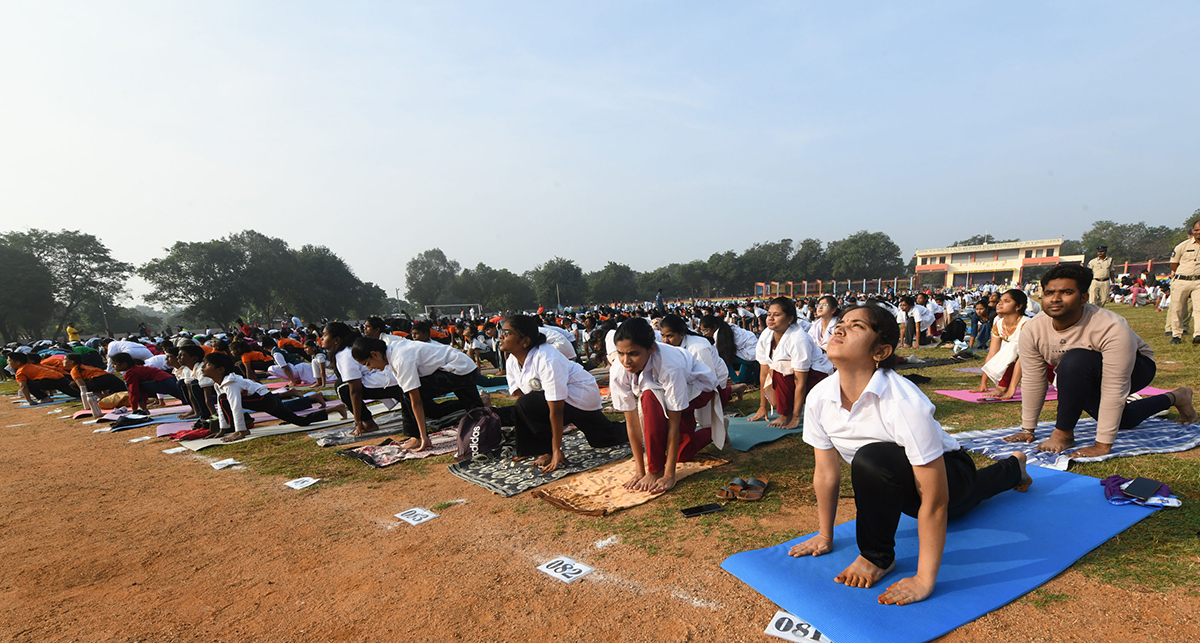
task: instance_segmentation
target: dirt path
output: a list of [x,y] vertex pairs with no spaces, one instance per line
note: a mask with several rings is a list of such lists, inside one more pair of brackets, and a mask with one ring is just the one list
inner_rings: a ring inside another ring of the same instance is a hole
[[[724,549],[716,536],[690,538],[682,556],[647,556],[642,549],[618,543],[598,550],[604,530],[553,530],[556,510],[531,500],[503,499],[435,468],[410,483],[350,484],[293,491],[282,480],[245,470],[214,471],[203,456],[162,454],[163,440],[129,444],[139,431],[96,435],[74,422],[50,419],[43,410],[14,410],[6,400],[0,411],[0,639],[23,641],[768,641],[762,632],[776,606],[720,569]],[[1200,600],[1179,591],[1166,596],[1101,585],[1068,571],[1043,588],[1071,598],[1039,608],[1021,600],[948,635],[947,641],[1083,641],[1200,641]],[[562,553],[596,564],[601,570],[569,586],[546,577],[534,567]],[[451,498],[466,499],[427,524],[411,527],[391,517],[401,510]],[[801,508],[778,519],[811,521],[810,510]],[[530,510],[514,514],[517,501]]]

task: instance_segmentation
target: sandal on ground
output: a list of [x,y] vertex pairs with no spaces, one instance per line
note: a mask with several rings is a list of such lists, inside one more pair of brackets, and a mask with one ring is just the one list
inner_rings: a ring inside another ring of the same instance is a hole
[[736,494],[737,499],[744,501],[756,501],[762,498],[770,481],[765,481],[755,478],[751,478],[746,481],[746,486]]
[[746,487],[748,483],[745,479],[739,477],[731,480],[726,487],[718,490],[717,495],[719,498],[729,500],[735,499],[740,492]]

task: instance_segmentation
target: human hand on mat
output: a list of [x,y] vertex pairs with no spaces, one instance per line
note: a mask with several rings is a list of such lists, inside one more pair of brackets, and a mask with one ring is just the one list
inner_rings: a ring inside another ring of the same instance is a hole
[[818,556],[833,551],[832,538],[819,533],[811,538],[792,547],[789,551],[789,555],[794,557],[813,556]]
[[1111,453],[1112,445],[1098,442],[1095,445],[1081,448],[1069,454],[1072,458],[1079,457],[1097,457]]
[[556,449],[549,457],[548,461],[541,461],[537,463],[542,465],[540,469],[542,473],[549,473],[555,471],[558,467],[566,462],[566,458],[561,449]]
[[902,579],[888,587],[886,591],[878,597],[878,602],[882,604],[897,605],[904,605],[921,601],[930,596],[934,588],[934,581],[925,581],[916,576]]

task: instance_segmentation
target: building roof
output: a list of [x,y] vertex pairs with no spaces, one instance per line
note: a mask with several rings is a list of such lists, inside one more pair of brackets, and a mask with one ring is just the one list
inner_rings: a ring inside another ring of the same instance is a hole
[[969,252],[992,251],[1027,248],[1061,246],[1063,242],[1063,238],[1047,239],[986,244],[966,246],[957,246],[929,249],[920,249],[915,252],[915,256],[939,254],[949,254]]

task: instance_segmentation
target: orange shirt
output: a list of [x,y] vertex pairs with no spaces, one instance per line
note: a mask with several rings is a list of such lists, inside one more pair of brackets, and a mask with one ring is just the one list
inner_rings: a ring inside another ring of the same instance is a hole
[[405,338],[409,337],[409,333],[402,331],[394,331],[390,334],[397,336]]
[[293,347],[299,349],[303,349],[303,344],[296,340],[289,337],[285,337],[278,340],[277,345],[281,347]]
[[206,355],[216,352],[216,348],[205,344],[200,345],[200,346]]
[[40,365],[65,371],[63,363],[65,355],[61,354],[56,355],[51,355],[41,360]]
[[72,379],[86,381],[109,373],[103,369],[81,364],[74,367],[70,373]]
[[19,382],[25,382],[29,380],[37,380],[44,379],[55,380],[63,378],[66,374],[62,371],[54,368],[37,364],[28,363],[19,367],[15,373],[15,379]]
[[253,362],[269,362],[274,363],[273,359],[264,355],[261,351],[251,351],[242,354],[241,359],[242,363],[249,368]]

